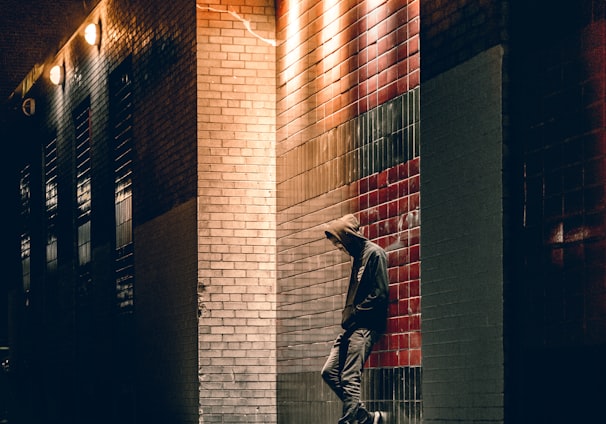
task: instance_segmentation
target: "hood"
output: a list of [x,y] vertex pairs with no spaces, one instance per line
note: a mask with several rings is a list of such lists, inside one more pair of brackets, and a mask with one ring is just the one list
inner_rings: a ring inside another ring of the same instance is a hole
[[339,240],[348,253],[353,256],[360,252],[367,238],[360,232],[360,227],[359,222],[353,214],[348,214],[327,224],[327,228],[325,230],[325,234],[327,237],[332,236]]

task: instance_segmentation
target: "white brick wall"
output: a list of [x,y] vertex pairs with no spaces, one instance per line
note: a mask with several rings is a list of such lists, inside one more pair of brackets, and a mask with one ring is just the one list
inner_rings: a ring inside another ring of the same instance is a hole
[[276,340],[275,327],[276,311],[275,286],[276,282],[275,225],[275,47],[264,40],[274,38],[274,3],[262,0],[220,1],[212,4],[199,2],[197,11],[198,33],[198,161],[199,349],[200,423],[276,423]]

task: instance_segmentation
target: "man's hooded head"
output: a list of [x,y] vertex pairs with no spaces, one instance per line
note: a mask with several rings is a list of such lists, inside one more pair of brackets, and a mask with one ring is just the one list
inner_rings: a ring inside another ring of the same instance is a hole
[[352,256],[357,255],[361,250],[367,238],[360,232],[360,226],[356,217],[351,213],[329,223],[325,231],[325,236],[337,246],[342,245],[345,250]]

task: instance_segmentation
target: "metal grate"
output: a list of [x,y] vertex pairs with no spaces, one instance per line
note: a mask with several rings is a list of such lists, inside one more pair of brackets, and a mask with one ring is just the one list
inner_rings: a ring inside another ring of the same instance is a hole
[[82,267],[90,262],[91,258],[91,169],[91,139],[90,106],[87,100],[75,110],[74,115],[76,155],[76,177],[77,221],[78,230],[77,235],[78,257],[78,265]]
[[110,76],[110,116],[111,134],[113,142],[114,160],[115,225],[116,237],[115,246],[116,250],[115,267],[116,300],[120,310],[131,312],[134,304],[134,253],[132,219],[132,169],[133,147],[132,122],[133,102],[132,104],[133,93],[130,61],[126,59]]
[[45,201],[47,225],[46,260],[47,270],[51,271],[56,270],[57,266],[58,249],[57,226],[58,200],[58,179],[57,156],[57,138],[55,134],[48,142],[45,146],[45,161],[44,165],[45,181]]

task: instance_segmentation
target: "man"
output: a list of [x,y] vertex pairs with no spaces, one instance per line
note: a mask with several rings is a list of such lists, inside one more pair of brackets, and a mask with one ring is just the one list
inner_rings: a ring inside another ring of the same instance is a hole
[[369,412],[360,401],[362,370],[374,344],[385,330],[388,304],[388,281],[386,253],[382,248],[367,239],[360,231],[359,223],[354,215],[349,214],[328,224],[324,234],[335,246],[352,257],[352,268],[341,324],[343,331],[338,335],[322,370],[322,377],[343,403],[343,414],[338,424],[384,424],[384,415],[381,411]]

